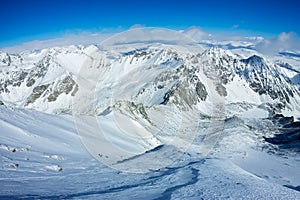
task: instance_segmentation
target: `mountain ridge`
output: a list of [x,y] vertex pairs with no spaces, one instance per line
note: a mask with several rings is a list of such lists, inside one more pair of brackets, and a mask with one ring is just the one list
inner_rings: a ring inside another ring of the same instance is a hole
[[[99,89],[119,93],[113,97],[121,96],[126,93],[125,88],[134,87],[137,93],[128,94],[127,98],[140,103],[145,103],[150,106],[172,102],[186,108],[196,106],[203,102],[214,101],[214,98],[221,98],[225,104],[240,102],[235,97],[240,90],[246,91],[249,95],[250,102],[260,104],[264,103],[279,104],[279,110],[297,108],[297,102],[299,103],[299,91],[297,87],[281,70],[282,66],[278,63],[274,63],[258,55],[254,55],[244,59],[228,50],[217,47],[213,47],[196,54],[192,52],[181,52],[171,47],[148,47],[126,52],[118,52],[113,54],[94,45],[85,47],[72,45],[68,47],[44,49],[38,52],[24,53],[20,55],[12,55],[5,53],[0,53],[0,75],[1,79],[0,100],[4,105],[34,109],[45,112],[64,113],[72,113],[72,99],[81,87],[79,81],[83,68],[90,62],[101,60],[102,55],[105,59],[104,68],[94,66],[95,70],[104,70],[102,80],[99,78],[95,91],[96,99],[96,104],[99,104],[101,96],[97,97]],[[138,76],[153,77],[149,80],[139,80],[139,84],[134,85],[136,80],[129,81],[132,73]],[[123,80],[129,84],[125,87],[118,88],[112,87],[108,89],[105,85],[119,84]],[[91,57],[91,52],[97,52],[96,58]],[[151,95],[152,102],[148,102]],[[101,97],[110,98],[105,95]]]

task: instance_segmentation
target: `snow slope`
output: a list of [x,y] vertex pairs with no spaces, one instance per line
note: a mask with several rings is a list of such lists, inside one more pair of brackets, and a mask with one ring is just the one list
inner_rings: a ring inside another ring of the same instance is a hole
[[[140,174],[121,172],[107,167],[96,160],[85,150],[75,129],[73,120],[69,116],[46,114],[38,112],[19,109],[14,110],[1,106],[0,110],[1,144],[1,163],[0,178],[1,182],[0,199],[100,199],[138,199],[142,198],[153,199],[200,199],[222,199],[226,198],[235,199],[299,199],[299,192],[280,185],[273,179],[284,179],[290,177],[293,184],[299,184],[299,174],[295,173],[293,177],[288,176],[289,171],[279,173],[281,177],[274,177],[266,178],[261,175],[274,174],[274,170],[283,169],[285,163],[277,162],[268,169],[265,165],[265,170],[259,170],[261,174],[252,173],[248,165],[237,161],[237,154],[230,154],[236,159],[231,159],[223,155],[217,155],[217,151],[207,158],[200,158],[196,153],[197,148],[192,147],[170,166],[162,169]],[[177,149],[170,146],[164,146],[155,150],[161,156],[160,152],[171,152],[176,153]],[[244,146],[241,142],[232,144],[227,143],[226,150],[234,148],[242,152]],[[151,157],[151,152],[140,155],[138,159],[146,161]],[[267,157],[266,153],[259,152]],[[299,165],[299,160],[294,162]],[[250,168],[254,170],[255,166]]]

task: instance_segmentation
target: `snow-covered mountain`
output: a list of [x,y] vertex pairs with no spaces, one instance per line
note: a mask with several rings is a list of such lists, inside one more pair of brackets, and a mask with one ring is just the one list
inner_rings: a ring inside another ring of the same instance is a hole
[[[138,44],[133,43],[110,46],[76,46],[58,47],[17,54],[0,53],[0,130],[2,131],[0,147],[2,168],[0,178],[4,185],[0,193],[0,198],[47,198],[105,198],[126,197],[134,191],[137,199],[146,194],[140,192],[146,188],[149,199],[170,198],[216,198],[221,196],[225,198],[244,198],[251,194],[247,199],[283,196],[292,200],[299,196],[300,175],[296,168],[299,163],[299,126],[298,122],[300,114],[300,96],[297,66],[283,61],[273,61],[252,50],[244,54],[240,51],[228,50],[217,47],[212,47],[204,50],[200,48],[185,48],[177,44],[163,44],[156,41],[150,45],[146,43]],[[12,178],[25,185],[26,181],[33,182],[33,187],[28,186],[28,191],[19,190],[20,184],[11,183]],[[62,173],[61,181],[55,185],[57,173]],[[124,172],[147,172],[133,176]],[[50,190],[45,181],[53,183]],[[100,160],[103,164],[96,163],[93,158]],[[114,169],[105,168],[104,163]],[[226,197],[224,191],[231,191]],[[42,187],[36,191],[34,187]],[[16,188],[10,189],[11,184]]]
[[[255,55],[245,58],[241,55],[236,55],[229,51],[217,47],[213,47],[197,54],[180,50],[170,46],[161,46],[139,49],[128,52],[111,52],[101,49],[96,46],[74,46],[59,48],[44,49],[38,52],[31,52],[18,55],[12,55],[5,53],[1,53],[0,65],[1,69],[0,75],[1,79],[0,99],[3,104],[22,108],[28,108],[50,113],[72,113],[72,100],[80,90],[86,89],[80,81],[86,68],[90,68],[88,73],[101,75],[102,77],[91,78],[96,80],[94,104],[85,111],[99,114],[107,108],[103,106],[103,99],[109,98],[108,93],[102,91],[114,91],[114,100],[126,100],[149,107],[162,104],[175,104],[183,108],[194,107],[201,108],[212,102],[217,98],[222,98],[225,104],[240,103],[249,103],[258,105],[267,104],[277,113],[290,113],[299,116],[299,87],[288,74],[294,73],[293,68],[288,68],[281,64],[273,63],[265,58]],[[102,64],[95,62],[104,58],[107,62]]]

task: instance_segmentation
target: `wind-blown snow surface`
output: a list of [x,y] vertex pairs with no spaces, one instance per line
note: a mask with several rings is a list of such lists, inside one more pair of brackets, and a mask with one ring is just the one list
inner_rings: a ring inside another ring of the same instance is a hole
[[[248,199],[267,198],[298,199],[299,195],[300,176],[297,168],[300,164],[298,146],[294,149],[284,149],[266,142],[266,138],[270,138],[282,131],[297,131],[287,142],[297,142],[298,129],[281,127],[274,122],[274,116],[288,115],[296,118],[300,116],[300,99],[297,67],[284,62],[271,61],[254,51],[247,50],[247,54],[215,47],[204,50],[194,46],[192,51],[184,46],[169,44],[161,44],[156,39],[154,43],[129,43],[115,44],[111,49],[93,45],[85,47],[81,46],[58,47],[16,55],[0,53],[0,125],[1,181],[0,198],[28,198],[45,199],[70,198],[139,199],[147,197],[147,199],[218,198]],[[293,118],[282,117],[277,120],[289,121],[290,125],[297,126],[297,122],[293,123]],[[123,150],[122,154],[113,148],[112,144]],[[100,129],[105,135],[98,135]],[[145,172],[134,174],[128,172]],[[109,164],[111,169],[102,163]]]
[[[20,109],[12,109],[1,106],[0,110],[1,150],[1,162],[0,179],[1,183],[0,198],[5,199],[109,199],[162,199],[222,199],[226,198],[237,199],[299,199],[299,192],[283,186],[280,184],[299,185],[299,173],[296,169],[299,164],[299,158],[294,157],[288,158],[276,157],[276,162],[268,159],[262,160],[258,158],[271,157],[266,152],[252,149],[253,153],[247,150],[250,143],[255,141],[251,135],[241,129],[236,129],[232,126],[224,138],[221,152],[216,151],[206,158],[198,157],[194,149],[196,149],[197,142],[173,164],[160,170],[141,174],[135,174],[120,172],[107,167],[96,160],[85,150],[74,128],[74,122],[70,116],[46,114],[35,111],[31,111]],[[170,146],[163,146],[155,151],[163,151],[168,148],[170,152],[177,150]],[[147,160],[148,153],[141,155],[142,159]],[[260,164],[254,164],[258,159]],[[251,163],[257,167],[251,167]]]

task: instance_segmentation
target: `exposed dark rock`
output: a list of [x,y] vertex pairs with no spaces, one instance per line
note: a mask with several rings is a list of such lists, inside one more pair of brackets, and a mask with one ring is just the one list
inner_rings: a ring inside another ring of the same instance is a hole
[[48,97],[48,102],[51,102],[56,101],[59,95],[64,94],[62,93],[68,94],[72,91],[71,95],[74,96],[78,90],[78,86],[74,80],[73,80],[71,76],[67,76],[60,82],[59,82],[52,92]]
[[266,141],[273,144],[285,144],[297,141],[297,139],[300,143],[300,128],[299,130],[286,133],[276,134],[275,133],[274,137],[270,138],[265,138]]
[[98,115],[102,116],[105,116],[112,112],[112,107],[110,106],[108,107]]
[[27,105],[31,103],[34,103],[46,90],[49,86],[51,84],[47,84],[45,85],[41,85],[34,88],[31,95],[29,96],[31,97],[28,97],[26,104]]
[[241,61],[247,64],[254,65],[258,65],[260,67],[264,67],[265,63],[264,59],[261,57],[257,55],[254,55],[246,59],[242,59]]
[[40,78],[45,76],[48,70],[49,64],[50,66],[50,61],[51,57],[50,56],[46,56],[46,57],[42,59],[42,60],[38,62],[34,68],[32,68],[28,75],[28,78],[26,82],[26,86],[29,87],[33,86],[34,83],[35,85],[36,80]]
[[221,84],[219,84],[216,86],[216,90],[220,96],[227,96],[227,92],[225,87]]
[[134,57],[139,57],[137,58],[144,56],[148,55],[147,54],[147,52],[145,51],[141,51],[143,52],[136,52],[134,55]]
[[207,97],[208,94],[205,87],[203,83],[199,82],[197,82],[196,87],[196,92],[199,98],[203,101],[205,101]]
[[149,118],[145,108],[143,104],[139,103],[140,104],[135,104],[134,102],[130,102],[129,104],[129,108],[132,113],[138,114],[142,116],[143,118],[147,120],[151,123],[151,122]]
[[285,128],[296,128],[300,130],[300,122],[298,121],[294,122],[292,122],[288,124],[286,124],[282,127]]
[[164,88],[164,86],[162,85],[158,85],[157,88],[160,89]]
[[16,71],[6,72],[6,74],[2,74],[4,73],[0,71],[0,77],[2,77],[2,79],[0,79],[0,92],[2,92],[9,93],[10,91],[8,89],[9,86],[18,87],[23,83],[26,78],[28,74],[28,72],[24,71]]
[[293,116],[289,117],[285,117],[284,115],[280,114],[276,114],[271,117],[269,119],[273,121],[273,122],[278,124],[282,126],[289,124],[294,122],[294,118]]
[[12,168],[18,168],[19,166],[19,164],[15,163],[11,163],[10,166]]
[[265,140],[266,141],[272,144],[278,145],[280,148],[285,149],[292,149],[298,151],[300,151],[300,122],[294,122],[294,117],[285,117],[280,114],[278,114],[271,118],[275,124],[279,125],[278,129],[279,133],[270,138],[264,138]]
[[26,86],[29,87],[33,86],[34,82],[35,84],[35,79],[33,78],[29,78],[26,82]]
[[286,187],[300,192],[300,185],[298,186],[284,185]]
[[75,87],[71,94],[71,96],[75,96],[75,95],[78,91],[78,85],[76,84],[75,83]]
[[166,92],[163,98],[163,101],[159,104],[165,105],[169,102],[171,95],[172,97],[175,93],[175,91],[178,86],[178,84],[174,86],[172,88]]

